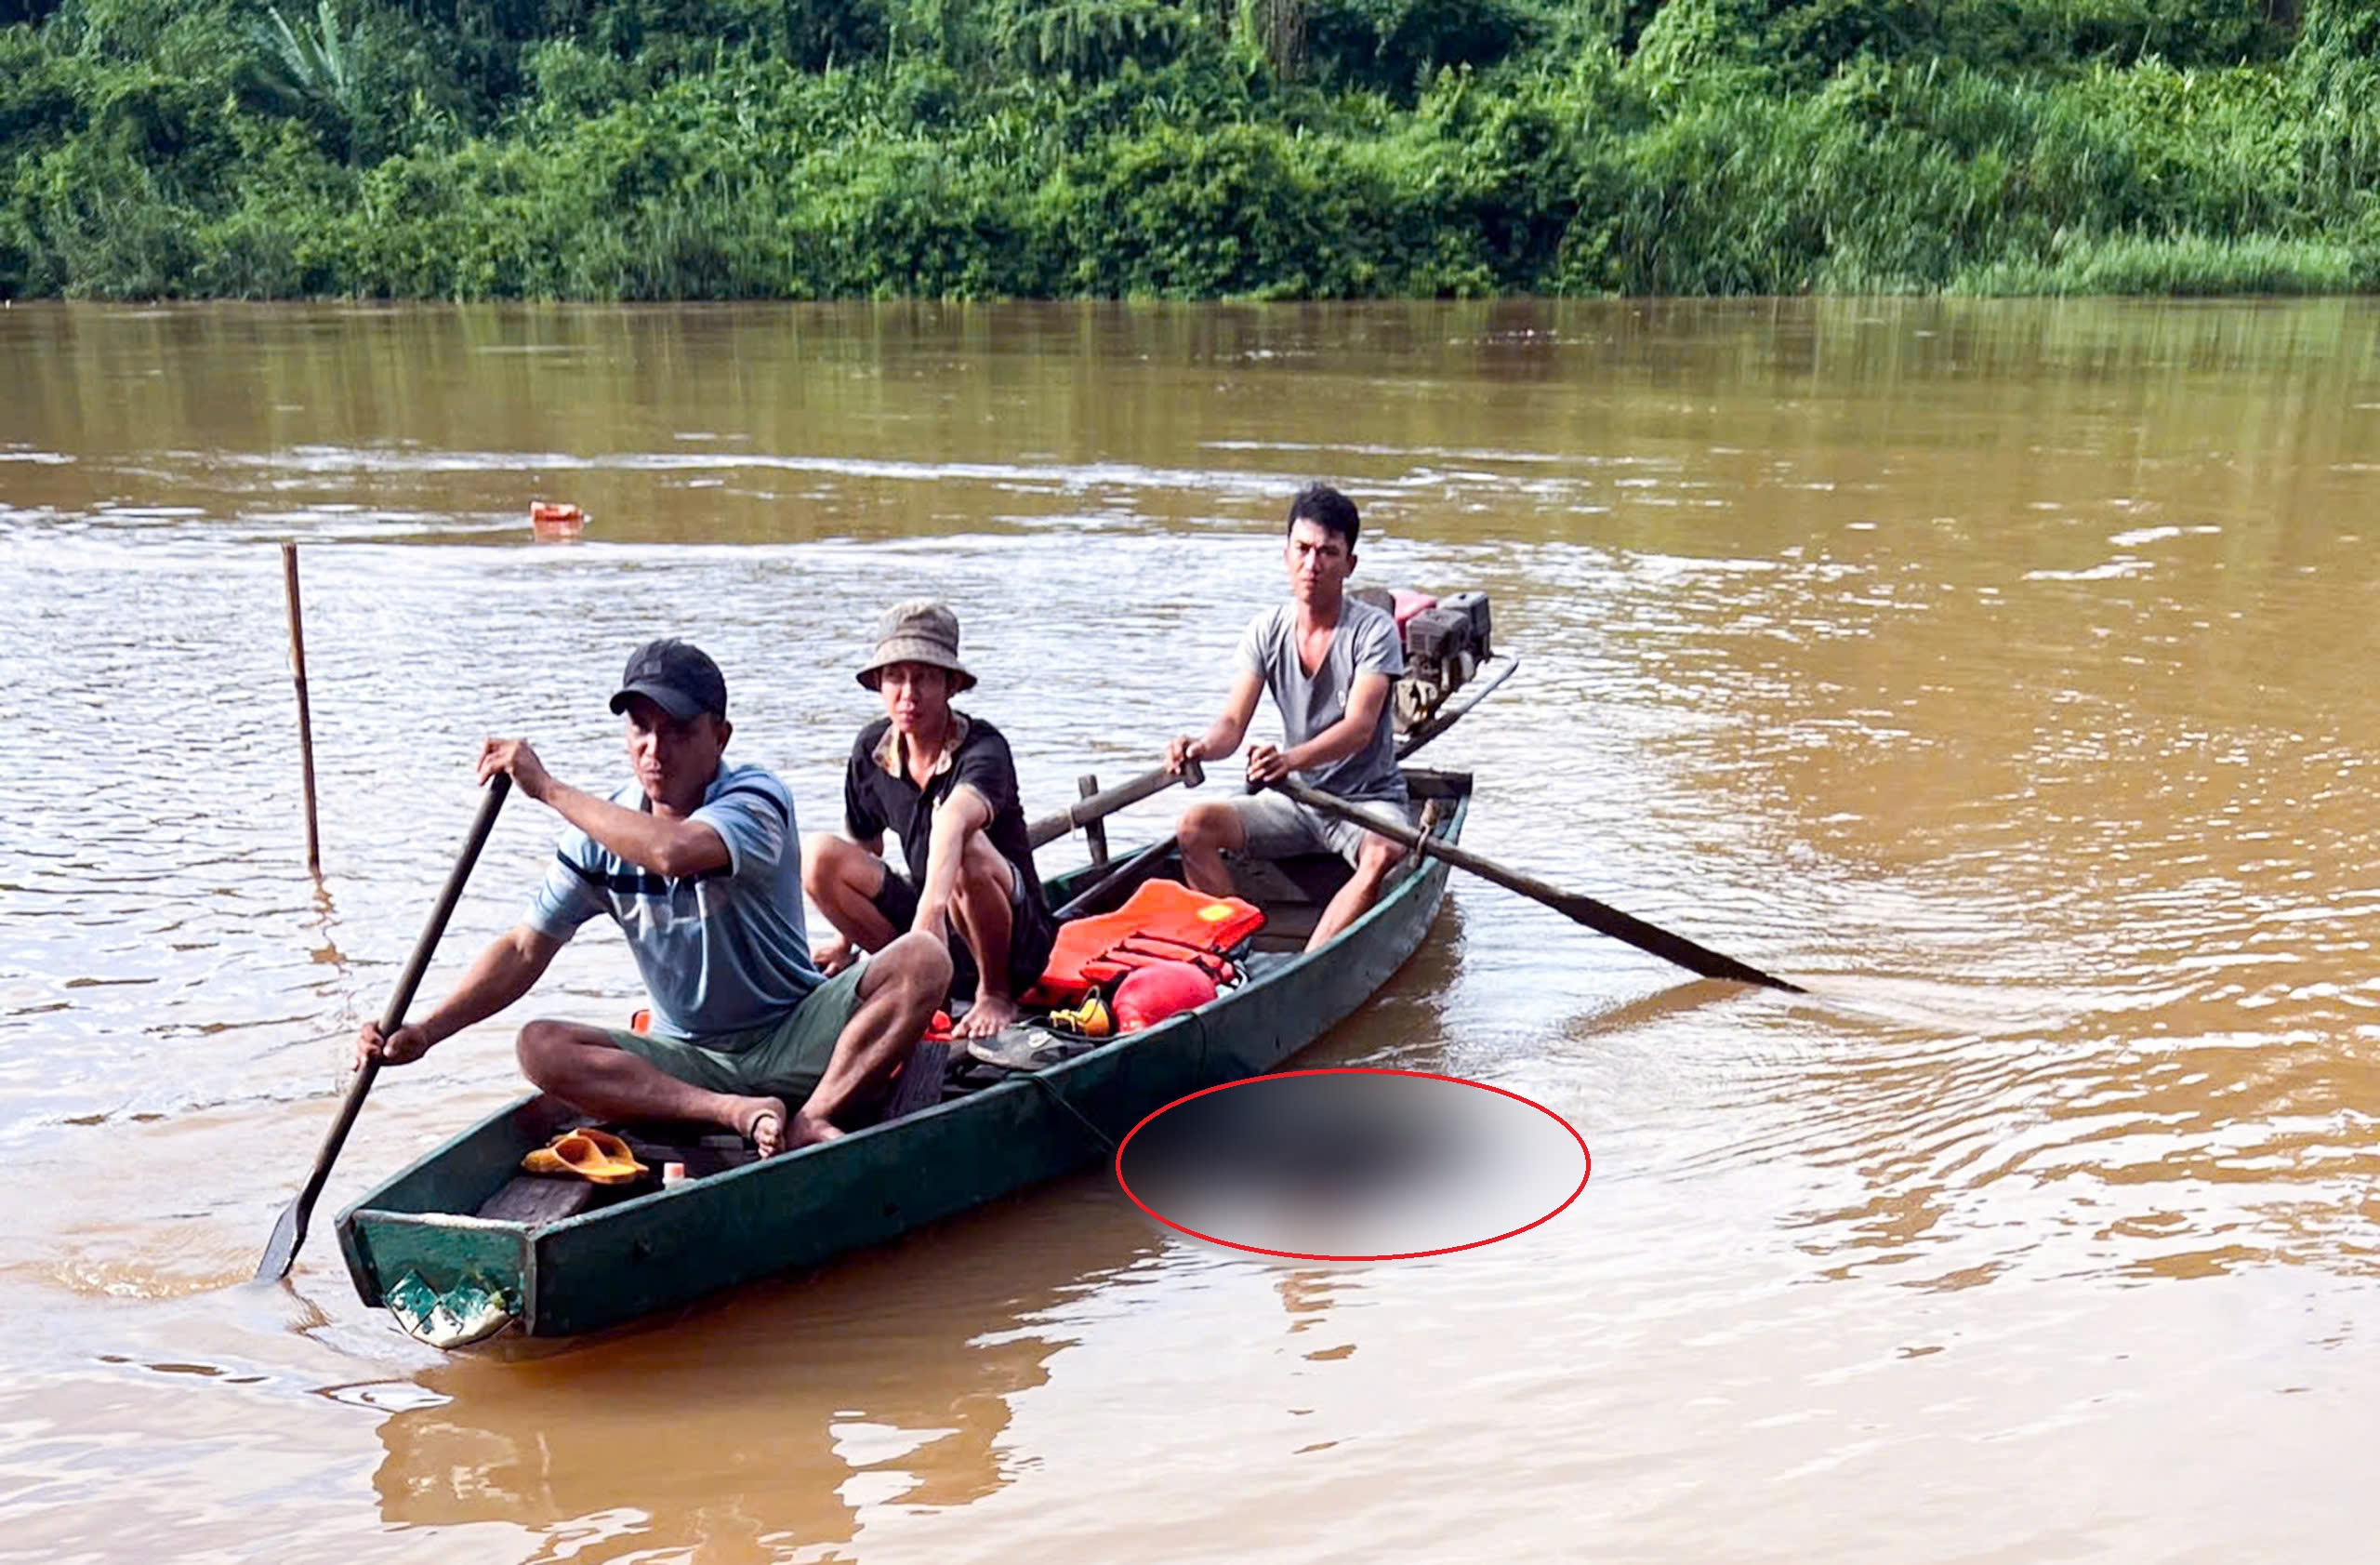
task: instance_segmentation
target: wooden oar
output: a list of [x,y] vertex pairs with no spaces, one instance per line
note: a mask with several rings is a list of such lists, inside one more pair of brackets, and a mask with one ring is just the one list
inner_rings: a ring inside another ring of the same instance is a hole
[[1726,978],[1797,993],[1805,992],[1802,988],[1580,894],[1566,891],[1414,829],[1409,825],[1369,812],[1336,796],[1285,777],[1270,785],[1305,806],[1359,826],[1537,901],[1582,924],[1708,977]]
[[[511,784],[509,775],[498,774],[487,787],[465,844],[414,948],[379,1026],[384,1038],[398,1031]],[[277,1222],[256,1273],[256,1280],[276,1280],[285,1276],[305,1239],[311,1213],[379,1068],[379,1059],[370,1056],[355,1071],[336,1120],[324,1142],[307,1183]]]
[[1163,765],[1130,780],[1101,791],[1028,825],[1028,845],[1036,849],[1076,829],[1164,790],[1178,782],[1192,789],[1202,784],[1204,773],[1196,758],[1187,761],[1180,774]]

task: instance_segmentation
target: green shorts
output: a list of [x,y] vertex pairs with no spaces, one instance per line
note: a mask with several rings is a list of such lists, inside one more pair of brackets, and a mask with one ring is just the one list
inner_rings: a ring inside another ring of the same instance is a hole
[[716,1035],[698,1042],[616,1029],[604,1029],[611,1042],[681,1081],[708,1091],[741,1096],[774,1096],[795,1108],[811,1094],[830,1061],[840,1034],[858,1007],[863,962],[857,962],[813,990],[794,1012],[778,1023],[739,1032]]

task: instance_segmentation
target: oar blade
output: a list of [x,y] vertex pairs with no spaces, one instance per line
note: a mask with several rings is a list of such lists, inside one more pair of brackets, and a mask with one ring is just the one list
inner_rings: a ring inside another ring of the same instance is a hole
[[1554,899],[1538,898],[1578,922],[1704,976],[1765,987],[1792,993],[1806,993],[1802,987],[1575,892]]
[[302,1201],[294,1200],[282,1213],[265,1248],[255,1277],[256,1281],[278,1281],[288,1274],[305,1236],[307,1214],[301,1210]]

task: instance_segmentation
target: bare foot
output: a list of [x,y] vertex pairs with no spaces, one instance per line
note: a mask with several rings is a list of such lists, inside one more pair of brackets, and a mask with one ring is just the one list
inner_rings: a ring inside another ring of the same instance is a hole
[[993,1036],[1017,1021],[1022,1015],[1021,1007],[1009,996],[979,993],[963,1016],[952,1028],[953,1038],[964,1041]]
[[805,1110],[796,1114],[791,1121],[785,1149],[790,1150],[840,1138],[846,1133],[823,1117],[811,1114]]
[[759,1157],[765,1159],[787,1149],[786,1132],[789,1119],[784,1101],[774,1097],[757,1097],[744,1100],[746,1107],[739,1112],[734,1128],[740,1135],[752,1144]]

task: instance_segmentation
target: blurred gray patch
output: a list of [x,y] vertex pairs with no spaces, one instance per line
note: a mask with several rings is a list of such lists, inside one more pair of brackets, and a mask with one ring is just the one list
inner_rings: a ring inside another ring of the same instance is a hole
[[1528,1227],[1572,1199],[1587,1171],[1587,1159],[1570,1128],[1538,1105],[1476,1085],[1447,1079],[1368,1071],[1340,1070],[1258,1078],[1187,1100],[1142,1127],[1125,1146],[1117,1167],[1122,1183],[1142,1203],[1176,1227],[1236,1247],[1302,1255],[1348,1258],[1407,1255],[1476,1244]]

